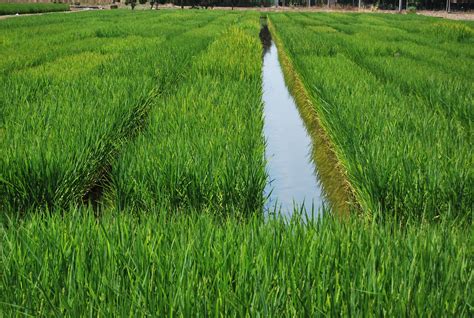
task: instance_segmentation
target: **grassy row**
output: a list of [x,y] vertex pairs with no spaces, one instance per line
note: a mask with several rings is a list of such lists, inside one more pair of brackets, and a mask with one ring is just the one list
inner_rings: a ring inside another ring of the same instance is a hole
[[[197,56],[180,82],[175,94],[164,99],[159,99],[153,106],[148,127],[123,153],[116,165],[112,169],[112,201],[121,208],[135,208],[146,209],[160,207],[164,210],[213,207],[216,212],[227,212],[249,213],[263,209],[263,190],[266,180],[263,157],[261,90],[261,48],[258,38],[259,27],[257,14],[247,14],[238,24],[220,35],[207,49]],[[210,33],[207,29],[192,34],[196,38]]]
[[[59,58],[90,51],[106,54],[110,54],[116,51],[120,52],[126,48],[130,51],[139,49],[143,41],[162,39],[164,43],[175,38],[180,34],[190,29],[203,27],[209,22],[217,19],[223,13],[215,12],[207,14],[186,11],[174,12],[167,11],[153,12],[141,12],[137,14],[129,14],[119,11],[104,11],[99,14],[95,12],[83,12],[78,16],[61,15],[28,17],[28,19],[3,20],[0,25],[0,38],[2,59],[0,61],[0,73],[6,74],[54,61]],[[239,17],[234,15],[233,22]]]
[[[310,94],[314,105],[335,146],[338,157],[347,171],[348,177],[355,189],[360,203],[366,212],[380,211],[405,217],[424,216],[433,219],[448,211],[452,215],[472,218],[474,179],[472,150],[473,87],[471,70],[474,65],[472,54],[472,38],[440,37],[436,33],[427,34],[424,30],[432,26],[432,20],[382,16],[362,15],[288,14],[270,16],[285,49]],[[443,54],[448,55],[452,50],[461,51],[463,56],[455,61],[448,62],[455,70],[438,63],[430,63]],[[384,32],[383,37],[377,29],[370,26],[374,20],[379,21]],[[460,28],[471,30],[469,25],[460,23]],[[429,43],[440,43],[439,47]]]
[[[56,59],[53,52],[30,67],[2,72],[2,112],[0,148],[2,153],[0,168],[0,205],[2,209],[22,213],[29,208],[64,206],[80,201],[99,182],[124,143],[131,139],[144,124],[150,105],[157,97],[173,93],[175,85],[191,60],[220,29],[235,22],[236,15],[183,13],[157,18],[162,25],[151,29],[152,33],[147,36],[134,35],[116,30],[115,20],[120,18],[122,24],[133,26],[139,21],[145,25],[154,21],[157,15],[142,12],[139,16],[121,12],[106,14],[101,25],[89,24],[95,37],[83,39],[87,44],[81,52],[64,54],[61,49]],[[28,38],[44,19],[37,19],[35,27],[21,28],[16,32],[2,34],[6,42],[13,44],[16,36]],[[200,39],[194,40],[194,30],[202,27],[210,33],[202,32]],[[114,38],[110,42],[97,40],[99,32],[102,36]],[[77,24],[84,18],[75,16],[70,18]],[[45,42],[57,40],[59,35],[52,35],[52,39],[45,38]],[[68,35],[70,30],[64,26],[63,31]],[[189,45],[194,41],[203,45]],[[57,23],[54,27],[60,26],[61,18]]]
[[81,210],[62,217],[57,213],[46,217],[31,215],[24,220],[7,222],[0,229],[0,311],[6,315],[63,316],[191,316],[198,315],[221,316],[322,316],[446,316],[467,317],[473,314],[473,246],[467,238],[474,232],[445,220],[436,225],[406,224],[402,227],[387,223],[381,226],[352,218],[343,224],[326,216],[321,223],[302,223],[296,216],[289,225],[277,218],[262,222],[260,218],[252,217],[243,222],[235,217],[222,218],[203,210],[180,215],[159,212],[146,214],[112,213],[97,219],[91,211]]
[[70,9],[68,4],[43,3],[0,3],[0,15],[24,14],[41,13],[50,12],[69,11]]

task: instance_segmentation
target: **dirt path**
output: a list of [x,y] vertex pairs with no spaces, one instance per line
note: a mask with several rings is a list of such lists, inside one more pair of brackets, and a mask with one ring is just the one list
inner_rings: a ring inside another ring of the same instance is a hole
[[445,11],[420,11],[416,14],[423,15],[448,19],[457,20],[474,20],[474,12],[456,12],[448,13]]

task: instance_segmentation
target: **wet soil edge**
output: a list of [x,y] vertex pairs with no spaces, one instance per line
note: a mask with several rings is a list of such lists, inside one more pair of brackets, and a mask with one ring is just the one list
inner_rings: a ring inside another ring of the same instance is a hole
[[354,188],[347,177],[347,170],[338,155],[335,147],[330,137],[325,128],[305,86],[287,54],[275,28],[269,19],[267,23],[273,40],[278,50],[278,57],[283,70],[285,81],[294,99],[313,142],[313,157],[317,166],[317,172],[320,178],[323,189],[334,212],[339,216],[343,217],[347,216],[352,212],[358,212],[362,210]]
[[105,157],[96,169],[91,181],[82,196],[82,204],[91,205],[96,212],[100,211],[103,207],[110,205],[111,195],[113,191],[111,175],[113,164],[120,154],[123,146],[127,143],[133,141],[146,125],[146,122],[153,102],[159,94],[153,90],[147,97],[138,102],[136,106],[127,114],[125,120],[119,123],[112,131],[113,136],[107,141],[108,145]]

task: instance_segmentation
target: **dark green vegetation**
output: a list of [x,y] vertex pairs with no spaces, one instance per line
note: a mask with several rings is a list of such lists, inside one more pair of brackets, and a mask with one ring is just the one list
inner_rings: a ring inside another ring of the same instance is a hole
[[[250,12],[199,12],[183,11],[135,12],[123,11],[40,16],[0,22],[0,316],[175,316],[212,315],[315,316],[319,315],[388,316],[473,316],[473,227],[468,216],[470,212],[472,172],[468,156],[472,134],[472,91],[470,26],[464,24],[432,25],[432,19],[359,15],[271,15],[271,19],[323,119],[360,198],[368,218],[356,215],[341,223],[328,213],[319,221],[303,223],[297,214],[290,222],[262,218],[263,190],[266,180],[263,155],[259,14]],[[429,219],[377,220],[379,209],[387,215],[426,215]],[[432,140],[435,153],[450,160],[449,165],[430,153],[424,139]],[[437,30],[436,37],[419,34],[424,28]],[[361,179],[356,179],[350,167],[360,167]],[[418,167],[419,177],[408,182],[414,167]],[[352,61],[353,50],[367,54],[356,54],[360,65]],[[453,202],[453,192],[461,189],[459,201]],[[437,59],[457,53],[457,59]],[[381,167],[394,168],[380,176]],[[345,36],[354,24],[353,37]],[[367,151],[348,152],[357,146]],[[385,119],[386,127],[372,117]],[[386,32],[376,37],[376,27]],[[335,32],[334,40],[322,40]],[[348,133],[354,134],[350,149]],[[428,136],[426,126],[435,127]],[[390,141],[385,148],[379,139]],[[381,191],[384,186],[399,190]],[[366,134],[359,137],[361,126]]]
[[474,95],[474,30],[470,25],[460,22],[439,21],[427,18],[402,16],[323,14],[317,16],[309,14],[271,15],[271,20],[284,48],[307,90],[351,183],[364,213],[381,213],[399,216],[434,219],[447,212],[455,217],[472,217],[474,190],[473,122],[474,114],[473,99]]
[[22,14],[43,13],[48,12],[69,11],[69,4],[41,3],[0,3],[0,15],[13,15],[17,13]]

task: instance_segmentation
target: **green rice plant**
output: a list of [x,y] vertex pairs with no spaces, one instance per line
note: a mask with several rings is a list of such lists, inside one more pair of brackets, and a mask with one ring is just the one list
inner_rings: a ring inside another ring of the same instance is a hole
[[[154,14],[145,12],[134,15],[124,12],[112,12],[106,14],[111,20],[103,19],[100,25],[95,24],[96,15],[91,15],[92,39],[84,38],[87,44],[78,51],[69,53],[58,44],[59,54],[54,56],[54,47],[49,51],[45,49],[45,56],[29,67],[18,69],[6,67],[2,71],[1,139],[0,146],[2,154],[0,167],[0,208],[22,214],[32,207],[65,207],[83,200],[101,182],[124,144],[130,140],[146,124],[149,108],[158,95],[172,94],[186,67],[212,37],[211,29],[217,30],[234,22],[239,16],[225,13],[202,14],[194,13],[164,14],[162,27],[148,28],[148,22],[156,19]],[[26,27],[19,27],[16,33],[3,33],[2,38],[12,46],[19,40],[14,36],[29,38],[35,29],[29,21]],[[113,31],[116,19],[122,17],[124,25],[137,26],[137,34],[125,30],[115,41],[102,41],[104,34],[119,36]],[[56,28],[60,28],[62,19],[55,17],[37,17],[37,27],[46,19]],[[204,28],[199,38],[195,38],[194,30]],[[55,33],[48,41],[55,42],[61,37]],[[14,23],[8,21],[5,31],[14,27]],[[70,16],[76,23],[84,17]],[[22,49],[27,51],[29,46],[23,42]],[[29,50],[35,50],[34,44],[30,44]],[[67,35],[71,31],[63,26]],[[162,31],[154,33],[154,29]]]
[[445,22],[443,23],[438,23],[433,26],[433,30],[437,35],[441,37],[445,37],[448,41],[454,39],[458,41],[458,42],[467,41],[474,37],[474,31],[471,27],[458,23],[453,23]]
[[327,215],[319,222],[303,223],[296,214],[290,223],[271,218],[264,223],[257,215],[243,220],[233,216],[221,217],[208,210],[188,210],[186,214],[166,213],[160,210],[149,213],[110,212],[97,219],[91,210],[75,210],[64,214],[39,215],[33,213],[21,220],[10,220],[0,224],[0,311],[6,316],[32,315],[37,316],[191,316],[198,315],[221,316],[377,316],[445,316],[468,317],[472,315],[473,292],[473,245],[467,238],[473,235],[473,227],[466,229],[450,219],[442,218],[439,224],[410,223],[400,226],[397,222],[371,223],[352,217],[343,224]]
[[[436,219],[448,211],[458,217],[472,219],[473,194],[474,184],[472,146],[473,90],[472,71],[474,58],[471,46],[454,38],[439,40],[436,35],[424,32],[435,20],[426,18],[361,15],[305,14],[270,15],[276,35],[281,39],[281,47],[290,58],[308,93],[315,111],[319,115],[357,197],[363,211],[369,214],[379,212],[407,217]],[[440,57],[449,57],[452,51],[463,52],[455,61],[443,62]],[[370,26],[367,21],[378,21],[377,27]],[[471,28],[466,24],[460,23],[460,29]],[[379,25],[384,28],[383,36],[378,32]],[[307,28],[323,24],[326,28]]]
[[69,4],[43,3],[0,3],[0,15],[26,14],[39,13],[53,12],[64,11],[69,11],[70,9]]
[[[239,21],[239,25],[230,28],[215,39],[200,55],[195,57],[174,95],[158,99],[151,109],[149,126],[135,141],[129,145],[112,169],[112,200],[119,208],[130,208],[149,209],[159,207],[164,210],[173,209],[186,210],[212,207],[216,213],[228,213],[232,212],[247,214],[263,209],[263,190],[266,181],[263,156],[261,85],[261,48],[258,38],[259,27],[257,14],[248,14]],[[193,36],[201,36],[201,31]]]

